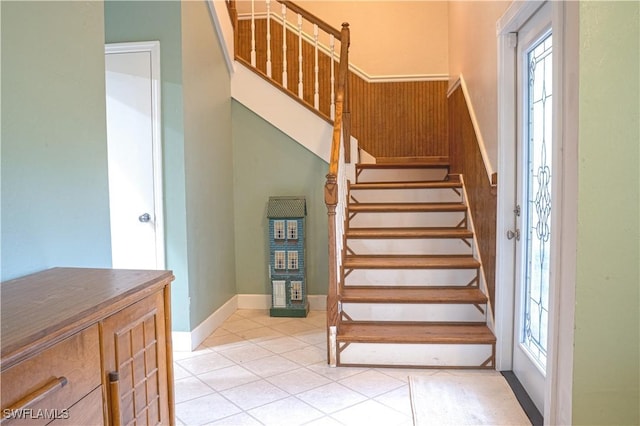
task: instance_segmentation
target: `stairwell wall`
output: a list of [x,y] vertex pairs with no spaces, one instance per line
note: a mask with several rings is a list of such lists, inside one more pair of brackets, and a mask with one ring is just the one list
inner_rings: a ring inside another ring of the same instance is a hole
[[190,318],[192,326],[200,324],[236,294],[235,277],[234,222],[231,117],[230,77],[220,43],[205,1],[181,1],[182,36],[182,75],[183,87],[185,170],[187,221],[187,243],[189,272]]
[[268,274],[267,204],[269,196],[301,195],[306,197],[307,206],[306,233],[306,255],[308,295],[327,295],[328,277],[328,224],[326,207],[324,203],[324,182],[328,167],[327,163],[235,100],[232,103],[233,160],[235,197],[234,205],[235,217],[235,247],[237,294],[271,295],[271,289]]
[[449,54],[449,87],[453,87],[460,75],[464,76],[472,107],[476,116],[480,133],[477,137],[486,150],[491,173],[497,170],[497,155],[498,151],[497,140],[497,48],[496,23],[511,3],[511,1],[449,1],[449,30],[448,34]]

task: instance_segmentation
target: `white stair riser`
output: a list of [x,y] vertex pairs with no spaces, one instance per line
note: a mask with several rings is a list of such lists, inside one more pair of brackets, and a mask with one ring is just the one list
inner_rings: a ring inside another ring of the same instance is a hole
[[350,343],[340,354],[340,365],[374,365],[397,366],[446,367],[480,367],[492,354],[492,345],[488,344],[479,345],[469,344],[412,344]]
[[441,181],[445,179],[448,174],[447,168],[430,168],[426,169],[414,168],[416,169],[408,168],[409,169],[402,168],[398,169],[363,169],[357,177],[357,183],[372,182],[412,182],[435,181]]
[[484,311],[482,312],[472,304],[397,304],[375,303],[342,303],[342,309],[353,321],[423,321],[446,322],[484,322],[486,318],[484,313],[486,309],[485,303],[478,306]]
[[376,203],[387,202],[391,203],[395,202],[399,203],[416,202],[462,202],[462,190],[456,187],[457,193],[452,188],[424,188],[420,189],[350,189],[351,200],[363,203]]
[[345,286],[353,285],[402,286],[465,286],[475,278],[477,277],[477,269],[425,269],[421,270],[405,269],[354,269],[345,279]]
[[456,227],[465,217],[465,212],[377,212],[373,213],[367,212],[359,212],[348,221],[351,228],[368,227]]
[[[472,254],[472,247],[464,242],[462,239],[422,239],[407,238],[403,239],[348,239],[347,246],[354,253],[359,255],[374,254],[387,254],[396,255],[405,254],[409,255],[432,254],[453,254],[468,255]],[[467,239],[467,243],[471,243],[472,239]]]

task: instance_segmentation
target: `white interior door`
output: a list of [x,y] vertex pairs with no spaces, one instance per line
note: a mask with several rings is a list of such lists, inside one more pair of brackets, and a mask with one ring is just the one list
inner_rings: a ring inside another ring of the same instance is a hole
[[123,43],[106,45],[105,52],[107,129],[112,258],[113,268],[150,269],[164,269],[164,248],[160,128],[159,67],[159,42],[144,43]]
[[517,60],[516,64],[517,82],[516,210],[516,231],[509,235],[516,241],[513,355],[513,370],[539,410],[544,413],[547,363],[551,276],[553,231],[551,226],[553,209],[552,194],[554,137],[553,98],[553,40],[551,24],[551,6],[547,2],[518,32]]

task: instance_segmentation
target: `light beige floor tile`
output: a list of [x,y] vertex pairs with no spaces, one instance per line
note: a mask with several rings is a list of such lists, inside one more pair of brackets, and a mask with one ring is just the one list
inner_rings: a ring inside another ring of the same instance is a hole
[[187,377],[191,376],[191,373],[182,367],[176,362],[174,362],[173,371],[174,380],[178,380]]
[[176,404],[185,401],[200,397],[214,393],[213,389],[208,386],[196,377],[190,376],[189,377],[174,381],[175,399]]
[[302,368],[286,373],[276,375],[269,378],[267,380],[278,387],[293,395],[330,383],[330,380],[305,368]]
[[259,426],[263,424],[261,423],[247,413],[243,412],[232,416],[230,416],[212,423],[209,423],[205,426]]
[[284,336],[278,338],[258,343],[261,347],[265,348],[274,353],[279,354],[306,347],[308,344],[302,341],[292,337],[288,336]]
[[241,409],[218,394],[215,393],[210,395],[205,396],[182,403],[176,404],[176,416],[185,424],[190,426],[206,424],[228,416],[233,415],[242,411]]
[[262,358],[243,364],[243,367],[264,378],[270,377],[279,374],[288,372],[299,368],[298,364],[283,357],[278,355],[273,355],[273,356]]
[[225,323],[228,323],[248,318],[248,317],[245,313],[249,314],[250,310],[236,310],[234,313],[225,320]]
[[412,412],[410,400],[410,392],[408,384],[373,398],[374,400],[383,404],[410,417],[412,416]]
[[210,336],[202,342],[202,346],[214,351],[224,350],[245,345],[250,343],[241,337],[233,333],[227,331],[227,333],[223,335],[215,336]]
[[218,351],[218,353],[238,364],[242,364],[251,361],[273,355],[272,352],[258,345],[252,343],[244,346],[223,350]]
[[287,352],[282,354],[282,356],[304,366],[315,364],[322,362],[326,362],[326,351],[321,349],[314,346],[306,346],[306,347],[299,349]]
[[222,326],[225,329],[233,333],[252,329],[261,327],[261,324],[252,320],[240,317],[241,318],[233,321],[225,321]]
[[310,422],[304,425],[307,426],[344,426],[343,424],[334,419],[330,416],[327,415],[311,422]]
[[283,426],[290,425],[301,425],[324,416],[323,413],[313,408],[307,404],[293,396],[280,400],[251,410],[248,413],[265,425]]
[[337,383],[329,383],[329,384],[316,388],[310,390],[297,395],[297,397],[312,406],[328,414],[338,411],[347,407],[352,406],[366,400],[365,396]]
[[367,396],[371,398],[395,389],[406,384],[402,381],[391,377],[374,370],[369,370],[346,378],[339,381],[339,383]]
[[238,309],[236,312],[238,315],[249,319],[257,317],[268,317],[269,315],[269,311],[267,310],[253,309]]
[[286,398],[290,395],[265,380],[260,380],[239,386],[221,392],[219,393],[246,411],[278,400]]
[[297,333],[293,336],[297,339],[310,344],[316,345],[323,344],[326,348],[327,339],[327,335],[325,330],[311,330]]
[[173,360],[176,361],[189,358],[195,357],[213,352],[209,348],[202,345],[192,351],[173,351]]
[[318,363],[306,366],[311,370],[330,379],[335,381],[343,379],[347,377],[369,370],[365,368],[353,367],[330,367],[325,360]]
[[277,338],[286,336],[284,334],[278,331],[266,326],[261,326],[263,327],[237,332],[236,334],[246,340],[253,343],[258,343],[263,342]]
[[252,320],[266,326],[272,327],[272,326],[289,322],[293,321],[294,319],[290,317],[271,317],[267,315],[265,316],[260,316],[252,317]]
[[312,325],[299,320],[295,320],[273,325],[269,327],[281,332],[286,335],[293,335],[297,333],[302,333],[311,331],[316,329],[316,327]]
[[216,391],[221,391],[255,381],[260,380],[260,377],[254,374],[240,366],[236,365],[213,371],[209,373],[198,376],[200,380],[201,380]]
[[406,368],[376,368],[375,370],[383,374],[393,377],[406,383],[408,383],[408,376],[424,376],[433,375],[440,370],[434,369],[428,369]]
[[216,352],[210,352],[199,356],[183,359],[175,362],[192,374],[197,375],[228,366],[233,365],[234,362]]
[[403,425],[410,419],[405,415],[382,404],[373,400],[368,400],[351,407],[347,408],[332,414],[332,417],[346,425],[388,426],[399,425]]

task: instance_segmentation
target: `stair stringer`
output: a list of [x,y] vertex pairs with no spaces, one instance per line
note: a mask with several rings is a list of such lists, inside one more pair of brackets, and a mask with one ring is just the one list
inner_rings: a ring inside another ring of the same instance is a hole
[[[495,318],[494,311],[487,285],[486,278],[477,238],[473,238],[472,240],[474,256],[479,260],[481,265],[479,271],[479,285],[484,294],[488,297],[487,306],[486,304],[487,309],[486,322],[490,330],[495,333]],[[473,217],[468,201],[468,196],[464,182],[464,177],[461,173],[460,179],[463,184],[462,188],[463,194],[463,199],[466,200],[467,210],[467,216],[469,229],[473,232],[473,235],[477,235],[474,224]]]

